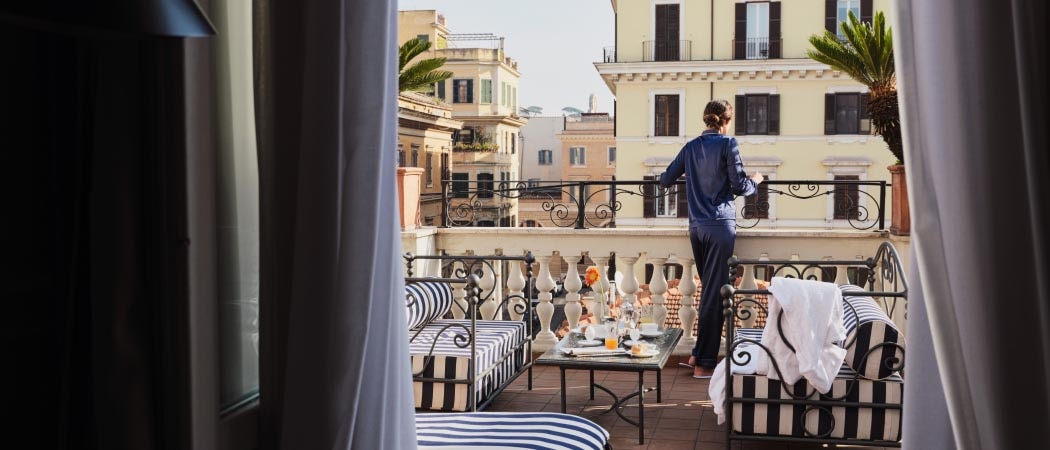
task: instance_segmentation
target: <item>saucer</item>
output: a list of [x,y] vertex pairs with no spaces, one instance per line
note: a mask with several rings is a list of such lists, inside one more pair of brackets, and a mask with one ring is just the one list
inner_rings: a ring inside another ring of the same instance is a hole
[[637,354],[631,353],[629,353],[631,357],[640,358],[644,358],[651,357],[655,356],[659,354],[659,351],[655,350],[650,350],[652,351],[642,352]]
[[578,347],[592,347],[597,346],[604,345],[604,341],[595,339],[596,340],[590,340],[582,339],[576,341],[575,346]]
[[644,343],[641,340],[637,341],[628,339],[623,342],[623,346],[624,345],[629,348],[634,346],[635,345]]
[[658,337],[663,335],[663,331],[662,331],[656,330],[658,331],[641,331],[640,333],[642,337],[651,338],[653,338]]

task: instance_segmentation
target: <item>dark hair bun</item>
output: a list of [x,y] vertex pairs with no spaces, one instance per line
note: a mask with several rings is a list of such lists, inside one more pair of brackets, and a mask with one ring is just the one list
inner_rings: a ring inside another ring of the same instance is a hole
[[703,121],[710,128],[718,128],[723,126],[733,118],[733,107],[728,101],[720,99],[709,101],[704,110]]

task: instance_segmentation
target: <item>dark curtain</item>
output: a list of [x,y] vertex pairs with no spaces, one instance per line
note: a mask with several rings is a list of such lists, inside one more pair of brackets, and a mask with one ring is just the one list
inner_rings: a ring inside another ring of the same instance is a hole
[[[1050,305],[1047,231],[1050,227],[1050,172],[1048,165],[1046,69],[1046,8],[1042,0],[1017,0],[997,2],[943,0],[897,1],[895,38],[909,193],[912,212],[912,241],[922,294],[912,296],[908,326],[909,346],[905,403],[904,448],[1015,449],[1045,447],[1050,435]],[[946,410],[953,438],[928,435],[943,430]]]
[[396,1],[309,0],[300,2],[260,0],[255,3],[257,121],[260,174],[261,439],[265,449],[415,449],[415,430],[403,287],[395,173],[397,68]]

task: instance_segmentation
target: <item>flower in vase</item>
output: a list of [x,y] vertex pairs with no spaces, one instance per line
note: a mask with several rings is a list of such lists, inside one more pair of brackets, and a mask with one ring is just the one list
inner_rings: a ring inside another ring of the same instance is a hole
[[600,269],[596,266],[589,266],[585,273],[584,281],[591,289],[598,293],[597,298],[603,299],[603,301],[608,301],[607,296],[604,291],[601,281],[601,276]]

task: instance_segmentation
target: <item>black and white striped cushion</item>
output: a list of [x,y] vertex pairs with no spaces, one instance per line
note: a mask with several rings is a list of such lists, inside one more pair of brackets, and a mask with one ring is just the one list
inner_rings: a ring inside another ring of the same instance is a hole
[[[525,323],[518,321],[490,321],[478,320],[475,346],[477,350],[475,369],[475,396],[481,402],[514,374],[523,363],[524,355],[520,349],[522,344],[527,338]],[[462,348],[456,345],[456,334],[464,335],[470,326],[470,320],[440,319],[429,323],[410,343],[413,373],[421,377],[454,380],[467,380],[471,359],[471,347]],[[445,383],[434,381],[415,381],[414,385],[415,397],[415,407],[420,409],[446,411],[466,411],[470,409],[467,384]],[[433,344],[433,358],[428,358]],[[508,354],[513,356],[504,359]]]
[[[823,436],[842,439],[901,441],[901,410],[892,408],[829,406],[813,406],[786,404],[741,403],[733,402],[733,428],[737,433],[804,437]],[[807,400],[829,400],[840,397],[849,392],[842,401],[881,404],[900,405],[903,397],[903,381],[897,374],[880,381],[861,379],[854,381],[855,373],[844,364],[829,393],[822,395],[816,392],[804,379],[792,386],[789,392],[785,392],[781,380],[772,380],[760,375],[733,375],[733,397],[754,399],[792,399],[790,393],[800,397],[810,394]]]
[[408,325],[410,329],[414,329],[435,319],[442,317],[450,311],[453,301],[453,296],[451,287],[448,283],[428,281],[406,284],[406,307],[408,318]]
[[605,450],[610,434],[598,425],[584,418],[565,414],[551,413],[455,413],[451,414],[417,414],[416,419],[418,449],[422,450],[441,449],[530,449],[573,450]]
[[[847,333],[847,339],[843,344],[854,343],[847,347],[846,363],[864,378],[875,380],[886,379],[894,374],[894,367],[900,366],[904,359],[905,340],[903,335],[892,321],[870,296],[847,296],[843,294],[844,323]],[[856,292],[865,291],[861,287],[847,284],[839,287],[842,292]],[[884,343],[896,345],[880,345]]]

